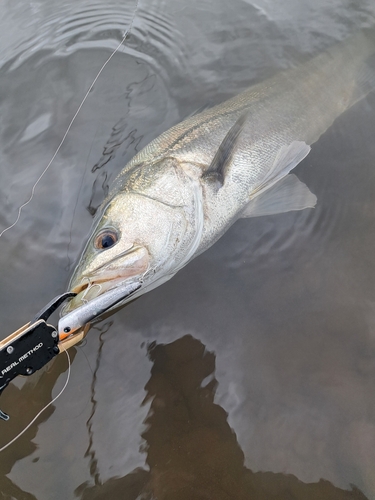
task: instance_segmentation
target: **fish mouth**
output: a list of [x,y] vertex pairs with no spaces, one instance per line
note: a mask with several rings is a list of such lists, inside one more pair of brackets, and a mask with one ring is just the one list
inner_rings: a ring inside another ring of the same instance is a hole
[[148,271],[150,257],[146,247],[133,247],[131,251],[124,252],[105,265],[101,265],[92,272],[88,274],[83,274],[74,279],[70,291],[77,294],[65,307],[62,312],[62,316],[85,304],[91,300],[120,285],[126,283],[141,282],[143,275]]

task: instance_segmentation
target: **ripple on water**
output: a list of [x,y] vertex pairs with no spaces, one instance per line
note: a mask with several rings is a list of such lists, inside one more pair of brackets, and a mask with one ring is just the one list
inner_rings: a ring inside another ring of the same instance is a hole
[[[158,10],[157,5],[153,4],[148,7],[147,11],[136,7],[136,2],[126,5],[115,2],[92,2],[89,7],[80,2],[66,2],[54,11],[43,11],[36,20],[34,15],[34,22],[26,20],[20,31],[18,18],[18,32],[14,41],[10,40],[4,45],[5,49],[0,60],[0,68],[5,65],[7,71],[13,70],[33,54],[39,51],[51,51],[55,55],[64,55],[85,48],[102,48],[115,49],[132,24],[131,34],[121,51],[126,52],[131,51],[131,47],[137,47],[136,56],[143,56],[139,49],[139,42],[141,42],[146,56],[149,49],[151,53],[153,47],[160,51],[167,60],[184,66],[184,51],[183,37],[167,14]],[[156,67],[162,68],[155,62]]]
[[[0,109],[3,119],[0,128],[2,178],[8,186],[3,201],[16,198],[21,203],[27,199],[29,190],[48,162],[86,91],[111,51],[115,49],[130,25],[134,14],[135,2],[125,5],[114,2],[92,2],[89,7],[82,2],[65,2],[57,8],[47,8],[33,13],[32,21],[25,20],[31,12],[24,13],[22,36],[17,37],[17,43],[7,42],[0,61]],[[170,74],[183,76],[185,64],[182,36],[169,17],[152,3],[147,10],[137,9],[130,36],[96,85],[91,98],[81,112],[77,123],[90,115],[103,130],[103,138],[99,137],[97,129],[84,131],[80,134],[82,151],[86,151],[83,163],[87,162],[87,156],[91,151],[91,146],[84,137],[97,137],[105,151],[107,141],[112,139],[111,129],[119,123],[125,122],[116,133],[116,140],[122,147],[119,155],[119,165],[124,166],[123,154],[131,155],[178,120],[170,90]],[[150,126],[149,135],[140,135],[136,130],[146,115]],[[91,182],[93,193],[97,185],[103,185],[102,177]],[[102,188],[95,194],[96,204],[100,202],[104,194]],[[18,205],[7,211],[10,224]],[[114,99],[118,99],[118,112],[111,114]],[[105,131],[105,114],[113,121]],[[92,166],[101,162],[100,154],[92,160]],[[106,162],[116,156],[103,153]],[[98,115],[98,106],[109,108]],[[156,117],[161,128],[153,127]],[[105,171],[101,176],[107,181],[108,176]],[[112,164],[111,169],[114,173],[117,167]],[[73,162],[80,162],[79,155]],[[103,101],[102,105],[98,104],[98,98]],[[65,144],[61,154],[66,153]],[[71,133],[67,139],[72,142]],[[52,165],[52,171],[59,167]],[[34,160],[30,166],[30,156]]]
[[[373,482],[360,478],[373,470],[372,424],[373,355],[363,339],[362,304],[373,296],[373,244],[370,225],[374,219],[370,177],[374,155],[370,149],[363,160],[366,142],[372,143],[373,122],[360,148],[362,163],[355,168],[347,133],[336,136],[330,131],[316,144],[297,174],[318,197],[317,209],[238,222],[210,251],[196,259],[171,282],[117,314],[108,336],[99,338],[100,331],[92,330],[85,350],[93,368],[97,362],[94,410],[85,401],[90,398],[91,372],[77,359],[67,406],[61,399],[53,418],[38,430],[39,464],[20,458],[13,468],[11,480],[39,498],[61,498],[98,471],[103,481],[144,463],[138,449],[147,408],[141,404],[151,367],[141,341],[171,342],[191,330],[203,344],[197,351],[216,354],[218,370],[210,369],[212,388],[217,379],[223,400],[220,420],[209,420],[208,436],[214,421],[219,437],[234,436],[226,421],[238,435],[238,450],[255,470],[287,471],[309,482],[323,477],[345,486],[347,479],[374,492]],[[244,0],[237,2],[202,0],[197,2],[153,0],[148,5],[140,1],[131,36],[100,78],[61,152],[14,231],[4,234],[0,259],[3,286],[2,317],[6,332],[18,329],[21,316],[26,319],[61,290],[67,279],[67,255],[74,261],[92,219],[86,208],[95,209],[112,177],[139,148],[211,98],[219,102],[279,68],[293,64],[294,55],[311,53],[329,37],[338,38],[349,29],[346,20],[357,15],[358,7],[346,8],[353,0],[318,2],[258,0],[258,10]],[[1,226],[5,226],[54,151],[87,88],[128,27],[135,2],[80,0],[3,0],[12,4],[0,35],[0,120]],[[194,380],[200,356],[192,356],[194,363],[181,363],[182,357],[173,358],[173,350],[189,357],[188,345],[196,353],[197,340],[159,349],[161,365],[168,355],[178,370],[166,373],[166,382]],[[150,440],[152,453],[164,453],[156,420],[159,414],[163,432],[167,419],[176,415],[173,439],[165,441],[180,449],[180,406],[158,406]],[[30,451],[29,435],[14,448],[19,458]],[[352,114],[352,133],[358,149],[363,132]],[[199,466],[206,455],[197,438],[196,455],[189,455]],[[48,399],[56,379],[38,387]],[[232,454],[216,455],[223,463],[232,464]],[[350,427],[339,424],[342,413],[352,420]],[[364,312],[371,331],[373,308]],[[344,472],[336,472],[343,456],[348,465]],[[348,172],[364,172],[357,184]],[[201,390],[194,390],[188,403],[198,400]],[[19,393],[9,392],[12,403],[18,403]],[[160,380],[160,370],[155,370],[150,383]],[[200,429],[208,412],[195,419]],[[63,468],[64,477],[47,472]],[[25,390],[27,401],[38,392]],[[357,355],[361,348],[367,349],[367,358]],[[356,423],[356,413],[369,416]],[[335,391],[331,379],[342,383]],[[294,478],[279,474],[275,480]],[[218,476],[209,471],[208,482]],[[362,210],[366,220],[357,217]],[[341,439],[328,439],[336,433]]]

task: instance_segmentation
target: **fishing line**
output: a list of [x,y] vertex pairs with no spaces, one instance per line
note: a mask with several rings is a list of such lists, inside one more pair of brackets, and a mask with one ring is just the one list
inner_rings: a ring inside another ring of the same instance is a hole
[[71,369],[71,362],[70,357],[67,350],[63,351],[66,353],[68,361],[68,371],[67,378],[63,387],[56,397],[54,398],[43,408],[38,413],[24,429],[9,442],[7,444],[0,448],[0,452],[4,451],[7,448],[12,444],[28,430],[31,426],[45,410],[55,402],[62,394],[65,390],[67,386],[70,379]]
[[[136,0],[136,3],[133,15],[130,22],[129,27],[123,36],[120,42],[101,67],[93,81],[86,92],[80,104],[72,118],[55,152],[45,168],[39,176],[33,186],[29,197],[26,202],[19,207],[16,219],[12,224],[0,232],[0,237],[7,231],[13,228],[18,222],[20,218],[22,210],[25,207],[32,201],[37,186],[50,167],[60,150],[73,124],[94,86],[105,68],[124,43],[131,31],[138,8],[139,0]],[[23,435],[28,430],[44,411],[54,403],[64,392],[69,382],[71,371],[71,361],[67,349],[65,351],[68,361],[68,371],[67,378],[60,392],[48,404],[44,406],[24,429],[9,442],[7,444],[0,448],[0,453],[6,449]],[[96,372],[94,372],[94,380],[96,377]],[[93,414],[95,411],[95,404],[94,406]]]
[[7,231],[13,228],[18,223],[23,208],[27,206],[33,199],[36,187],[42,178],[46,173],[60,150],[76,118],[88,97],[98,79],[105,68],[124,43],[131,31],[135,17],[138,8],[139,0],[136,0],[136,6],[127,31],[125,33],[121,41],[104,63],[97,74],[82,100],[78,108],[70,122],[64,135],[51,159],[32,187],[30,195],[26,202],[25,202],[19,207],[16,219],[11,225],[0,232],[0,237]]

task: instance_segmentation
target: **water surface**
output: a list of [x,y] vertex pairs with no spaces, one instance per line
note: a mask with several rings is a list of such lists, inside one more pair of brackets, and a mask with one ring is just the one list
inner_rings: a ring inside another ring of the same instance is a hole
[[[237,222],[217,244],[186,267],[168,283],[135,301],[91,330],[83,346],[72,350],[72,378],[64,394],[17,443],[2,454],[0,488],[3,497],[45,500],[117,498],[200,499],[370,499],[375,497],[375,316],[374,283],[375,97],[374,93],[343,114],[313,147],[310,154],[295,171],[318,197],[317,209]],[[32,203],[25,209],[17,226],[0,239],[2,337],[26,323],[46,302],[65,289],[96,211],[111,181],[131,157],[157,135],[204,106],[216,104],[279,71],[294,66],[360,28],[374,26],[375,9],[370,2],[290,0],[280,3],[275,0],[173,2],[140,0],[131,35],[123,49],[115,55],[91,93],[53,165],[38,186]],[[6,0],[2,8],[0,36],[0,109],[1,229],[12,223],[35,181],[52,156],[89,85],[130,24],[136,3],[126,2]],[[0,422],[2,444],[12,437],[58,392],[66,379],[67,359],[60,355],[44,372],[14,383],[2,394],[0,407],[12,415],[9,422]]]

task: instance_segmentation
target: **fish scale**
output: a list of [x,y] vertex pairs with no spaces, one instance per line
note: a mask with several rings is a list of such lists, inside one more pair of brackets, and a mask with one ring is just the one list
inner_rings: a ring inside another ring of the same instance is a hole
[[[70,288],[79,294],[69,305],[70,309],[80,306],[82,282],[101,283],[87,293],[86,300],[121,284],[121,278],[143,284],[131,298],[136,297],[168,280],[194,257],[209,247],[239,218],[273,214],[313,207],[317,198],[290,171],[310,152],[310,146],[323,134],[336,118],[375,87],[375,66],[371,67],[367,60],[375,51],[375,44],[367,32],[361,32],[293,69],[284,71],[217,106],[190,117],[157,137],[130,161],[115,180],[96,220],[94,228],[72,278]],[[104,249],[95,248],[96,239],[108,229],[116,233],[117,239],[113,247]],[[141,248],[142,266],[134,264],[138,254],[130,256],[123,250],[134,247]]]

